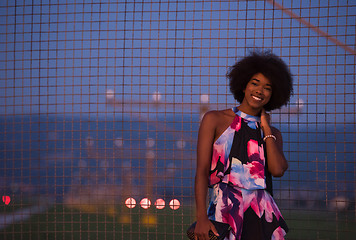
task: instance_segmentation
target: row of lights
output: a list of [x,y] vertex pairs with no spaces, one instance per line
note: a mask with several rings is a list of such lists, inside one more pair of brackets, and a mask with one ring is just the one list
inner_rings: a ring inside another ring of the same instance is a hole
[[[151,202],[148,198],[144,198],[140,200],[140,205],[143,209],[147,209],[151,207]],[[132,208],[136,207],[136,201],[134,198],[130,197],[125,200],[125,204],[128,208],[132,209]],[[169,203],[169,207],[174,210],[176,210],[180,208],[180,204],[179,200],[175,199],[172,199]],[[162,199],[157,199],[154,204],[157,209],[164,209],[166,204],[164,200]],[[4,204],[7,205],[9,204],[11,200],[10,196],[7,196],[5,195],[1,197]]]
[[[139,204],[143,209],[147,209],[151,207],[151,203],[150,199],[146,198],[142,198]],[[130,197],[126,199],[125,202],[126,207],[130,208],[131,209],[135,207],[136,207],[136,201],[134,198]],[[174,210],[176,210],[180,208],[180,204],[179,200],[175,199],[172,199],[169,203],[169,207]],[[157,209],[161,209],[165,208],[165,201],[162,199],[157,199],[154,204]]]
[[[160,103],[162,99],[162,95],[159,91],[155,91],[152,95],[152,101],[155,103]],[[113,101],[115,98],[115,94],[114,90],[110,89],[109,88],[106,92],[106,97],[109,101]],[[209,95],[205,94],[202,94],[200,97],[201,104],[202,103],[208,103],[209,101]]]
[[[85,143],[87,147],[93,147],[95,143],[95,139],[93,137],[89,136],[87,136],[85,140]],[[123,147],[124,143],[124,139],[120,137],[117,137],[114,141],[114,145],[117,147]],[[176,147],[179,149],[184,149],[186,145],[186,141],[185,141],[181,139],[176,141]],[[148,138],[146,141],[146,146],[149,148],[153,148],[155,145],[155,140],[151,138]]]
[[[152,101],[155,103],[160,103],[162,99],[162,95],[159,91],[155,91],[152,95]],[[115,99],[115,94],[114,90],[110,89],[109,88],[106,92],[106,98],[110,101],[116,100]],[[208,94],[201,94],[200,97],[200,102],[204,104],[208,104],[210,100]],[[296,101],[297,107],[301,107],[301,109],[304,105],[304,101],[301,99],[297,99]]]

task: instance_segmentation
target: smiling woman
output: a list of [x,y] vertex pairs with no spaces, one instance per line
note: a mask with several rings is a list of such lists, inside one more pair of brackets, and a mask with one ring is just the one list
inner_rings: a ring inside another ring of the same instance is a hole
[[251,79],[246,86],[245,91],[244,89],[245,96],[242,103],[247,105],[252,109],[256,109],[257,113],[251,113],[251,115],[259,114],[260,108],[264,106],[269,102],[272,95],[272,85],[269,79],[267,78],[262,74],[260,73],[256,73],[258,74],[253,75]]
[[[197,166],[195,182],[195,192],[197,212],[197,223],[195,229],[195,235],[200,239],[208,239],[209,231],[218,234],[212,221],[216,221],[229,224],[232,228],[228,240],[245,239],[283,239],[288,228],[272,196],[272,176],[281,177],[288,168],[288,164],[283,152],[283,143],[280,131],[270,125],[270,119],[264,108],[271,110],[286,105],[292,92],[292,77],[288,68],[280,58],[269,52],[255,52],[241,60],[232,67],[228,76],[230,80],[230,88],[234,96],[241,104],[237,107],[219,111],[210,111],[204,115],[199,131],[197,150]],[[211,188],[209,209],[205,207],[207,187]],[[282,94],[277,88],[284,85],[287,90]],[[280,100],[279,95],[283,95]]]
[[245,96],[244,90],[248,82],[252,79],[256,78],[255,74],[259,74],[263,75],[264,79],[269,81],[269,85],[273,90],[271,97],[271,101],[268,101],[264,108],[267,111],[280,108],[288,103],[293,92],[293,84],[291,72],[288,67],[283,61],[283,60],[271,52],[267,51],[262,53],[256,52],[252,52],[250,55],[239,61],[229,69],[227,76],[230,81],[230,89],[235,99],[241,103]]

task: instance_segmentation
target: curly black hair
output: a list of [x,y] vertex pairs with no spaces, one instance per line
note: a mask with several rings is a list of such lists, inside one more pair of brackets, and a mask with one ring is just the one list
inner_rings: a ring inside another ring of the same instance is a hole
[[244,90],[254,74],[260,73],[270,80],[272,85],[272,95],[270,100],[264,107],[266,111],[277,109],[288,103],[293,92],[293,82],[292,75],[288,67],[281,58],[277,56],[270,51],[254,51],[230,67],[226,75],[229,81],[230,90],[236,100],[242,102],[244,98]]

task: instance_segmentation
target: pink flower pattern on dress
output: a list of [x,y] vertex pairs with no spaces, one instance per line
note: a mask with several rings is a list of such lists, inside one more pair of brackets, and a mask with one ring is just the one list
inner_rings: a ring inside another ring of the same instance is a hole
[[264,178],[264,165],[263,165],[260,163],[256,161],[248,164],[247,164],[249,168],[251,177],[254,178],[259,179]]
[[215,142],[213,149],[213,154],[211,164],[211,169],[209,181],[211,185],[215,184],[221,181],[224,177],[226,172],[231,164],[229,157],[229,154],[231,149],[234,133],[239,130],[241,126],[241,118],[235,118],[233,122]]
[[285,235],[286,235],[286,232],[282,229],[284,228],[279,227],[273,232],[271,240],[283,240]]
[[[210,219],[222,222],[229,223],[232,228],[232,234],[225,239],[230,240],[235,240],[241,237],[243,221],[245,212],[250,208],[261,220],[274,226],[277,221],[277,227],[267,230],[272,233],[271,239],[282,240],[288,229],[274,199],[266,189],[265,173],[266,169],[265,164],[265,153],[261,133],[257,134],[258,137],[245,137],[246,132],[259,133],[258,124],[247,115],[234,108],[236,116],[232,123],[216,141],[213,146],[213,150],[209,182],[211,189],[211,199],[208,211],[208,215]],[[236,147],[243,149],[236,152]],[[245,130],[250,128],[255,130]]]

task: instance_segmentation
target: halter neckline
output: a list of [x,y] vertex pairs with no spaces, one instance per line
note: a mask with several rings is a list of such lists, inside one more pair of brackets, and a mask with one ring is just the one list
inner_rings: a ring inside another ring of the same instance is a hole
[[260,116],[253,116],[245,113],[241,111],[236,107],[238,106],[236,106],[232,108],[233,112],[242,118],[246,120],[256,122],[260,122],[261,120]]

